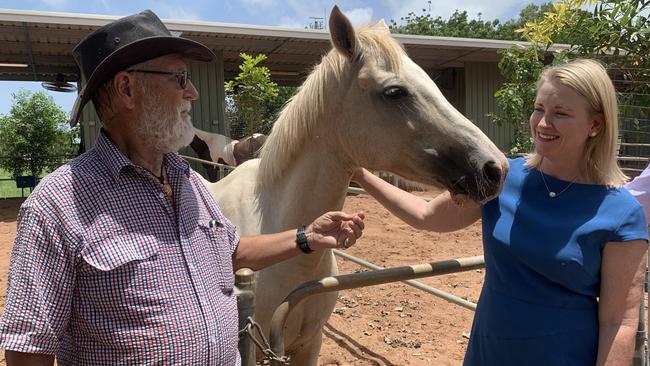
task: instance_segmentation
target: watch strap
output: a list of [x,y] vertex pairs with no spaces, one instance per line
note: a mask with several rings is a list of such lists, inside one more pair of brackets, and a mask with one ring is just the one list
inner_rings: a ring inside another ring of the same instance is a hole
[[295,242],[301,251],[306,254],[312,253],[314,250],[309,246],[306,234],[305,232],[306,226],[302,225],[304,226],[299,226],[297,229]]

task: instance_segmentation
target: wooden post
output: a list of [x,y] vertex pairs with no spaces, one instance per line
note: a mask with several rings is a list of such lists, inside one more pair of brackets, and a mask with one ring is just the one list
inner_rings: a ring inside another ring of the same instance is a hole
[[[239,325],[240,330],[246,327],[248,318],[254,318],[254,306],[255,272],[247,268],[241,268],[235,274],[235,285],[238,289],[238,303]],[[247,333],[239,339],[238,347],[242,361],[241,366],[255,366],[256,361],[255,344]]]

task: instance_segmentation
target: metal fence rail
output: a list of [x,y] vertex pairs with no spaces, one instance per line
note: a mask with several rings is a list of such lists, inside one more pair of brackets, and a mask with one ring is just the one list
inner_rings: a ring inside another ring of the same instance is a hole
[[[275,311],[272,318],[270,336],[271,350],[278,356],[284,356],[284,330],[288,315],[295,306],[308,296],[321,293],[401,281],[431,276],[466,271],[484,267],[483,256],[475,256],[422,264],[385,269],[373,271],[325,277],[321,279],[304,283],[290,293]],[[280,366],[281,362],[273,361],[271,365]]]

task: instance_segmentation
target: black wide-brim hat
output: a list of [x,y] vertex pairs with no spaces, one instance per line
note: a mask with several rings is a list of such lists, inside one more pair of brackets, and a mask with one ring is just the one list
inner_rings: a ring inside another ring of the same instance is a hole
[[82,40],[72,51],[75,60],[81,72],[82,80],[86,83],[77,97],[72,109],[70,121],[71,126],[76,125],[82,110],[100,86],[113,77],[117,72],[125,70],[130,66],[155,58],[169,54],[177,53],[188,59],[207,62],[215,59],[215,54],[207,47],[197,42],[184,38],[173,36],[158,17],[150,9],[140,13],[121,18],[99,28]]

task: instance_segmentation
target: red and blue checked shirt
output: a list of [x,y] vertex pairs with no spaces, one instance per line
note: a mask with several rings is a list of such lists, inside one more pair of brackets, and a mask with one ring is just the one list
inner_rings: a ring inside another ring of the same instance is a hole
[[41,182],[21,207],[16,238],[11,259],[5,310],[0,323],[0,348],[22,352],[56,354],[59,365],[240,365],[237,347],[237,315],[232,256],[239,241],[235,228],[224,216],[188,164],[176,154],[167,154],[164,159],[167,174],[174,191],[174,210],[157,182],[151,179],[143,169],[132,164],[102,132],[93,149],[55,171]]

